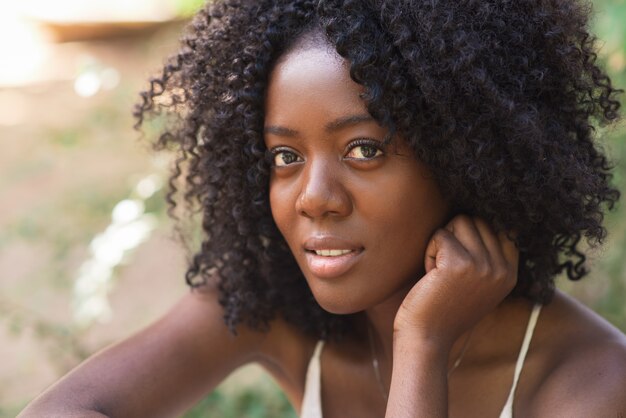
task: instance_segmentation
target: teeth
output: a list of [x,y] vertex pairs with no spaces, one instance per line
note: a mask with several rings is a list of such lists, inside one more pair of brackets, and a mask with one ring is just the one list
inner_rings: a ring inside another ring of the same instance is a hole
[[352,252],[352,250],[332,249],[328,249],[323,250],[315,250],[315,253],[320,256],[330,257],[335,256],[339,256],[347,254],[351,252]]

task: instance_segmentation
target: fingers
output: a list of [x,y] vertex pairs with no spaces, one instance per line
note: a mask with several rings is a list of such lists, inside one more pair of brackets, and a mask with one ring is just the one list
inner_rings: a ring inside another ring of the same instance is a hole
[[444,228],[437,231],[433,236],[427,247],[425,255],[425,268],[427,273],[436,267],[452,267],[456,270],[465,270],[470,263],[473,270],[481,276],[491,276],[495,278],[511,277],[516,278],[519,254],[514,242],[503,232],[496,234],[492,227],[481,218],[459,215],[450,221]]
[[480,218],[473,218],[472,220],[480,234],[481,238],[486,250],[490,256],[491,261],[496,261],[500,259],[506,259],[502,247],[502,242],[500,241],[498,236],[493,229],[487,222]]
[[434,234],[427,246],[425,253],[425,271],[428,273],[435,268],[442,268],[452,263],[453,259],[459,259],[465,257],[469,257],[467,251],[455,237],[453,233],[447,229],[439,229]]
[[467,251],[477,263],[488,263],[490,260],[489,250],[486,246],[482,236],[481,232],[475,222],[475,218],[464,215],[457,216],[447,224],[445,228],[451,231],[455,237]]
[[518,268],[519,260],[519,251],[514,242],[509,236],[506,232],[503,231],[498,234],[498,239],[500,243],[504,257],[514,268],[516,273]]

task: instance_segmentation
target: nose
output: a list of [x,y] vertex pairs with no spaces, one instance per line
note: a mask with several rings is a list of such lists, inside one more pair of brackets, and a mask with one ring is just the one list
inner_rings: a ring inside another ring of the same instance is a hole
[[305,170],[302,177],[303,184],[296,202],[296,209],[299,214],[312,219],[328,217],[328,216],[341,217],[347,216],[352,212],[353,204],[350,194],[343,183],[342,176],[338,169],[327,163],[310,161]]

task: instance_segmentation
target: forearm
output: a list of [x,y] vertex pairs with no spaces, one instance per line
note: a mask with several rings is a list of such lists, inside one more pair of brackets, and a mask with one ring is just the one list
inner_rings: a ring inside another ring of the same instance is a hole
[[448,351],[437,344],[403,336],[394,337],[392,380],[385,418],[405,418],[426,417],[430,418],[447,417],[447,377],[446,368],[448,356]]
[[140,351],[151,359],[148,364],[130,354],[128,348],[131,344],[124,342],[120,345],[112,347],[90,359],[71,372],[37,398],[25,409],[20,417],[81,417],[100,418],[104,417],[177,416],[199,396],[194,396],[192,401],[186,392],[181,393],[176,386],[170,385],[168,381],[178,382],[180,386],[189,387],[188,382],[193,377],[182,376],[183,366],[175,368],[168,367],[172,362],[166,354],[156,356],[142,345]]
[[44,394],[34,401],[18,415],[18,418],[38,418],[42,417],[55,418],[107,418],[108,416],[97,411],[73,405],[69,402],[65,403],[60,399]]

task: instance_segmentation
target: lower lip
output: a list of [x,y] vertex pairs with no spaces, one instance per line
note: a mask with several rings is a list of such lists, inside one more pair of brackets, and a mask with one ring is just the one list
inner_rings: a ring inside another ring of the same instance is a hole
[[339,256],[320,256],[312,252],[306,252],[306,259],[309,270],[316,276],[323,278],[334,278],[346,273],[353,267],[362,253],[362,250],[358,250]]

